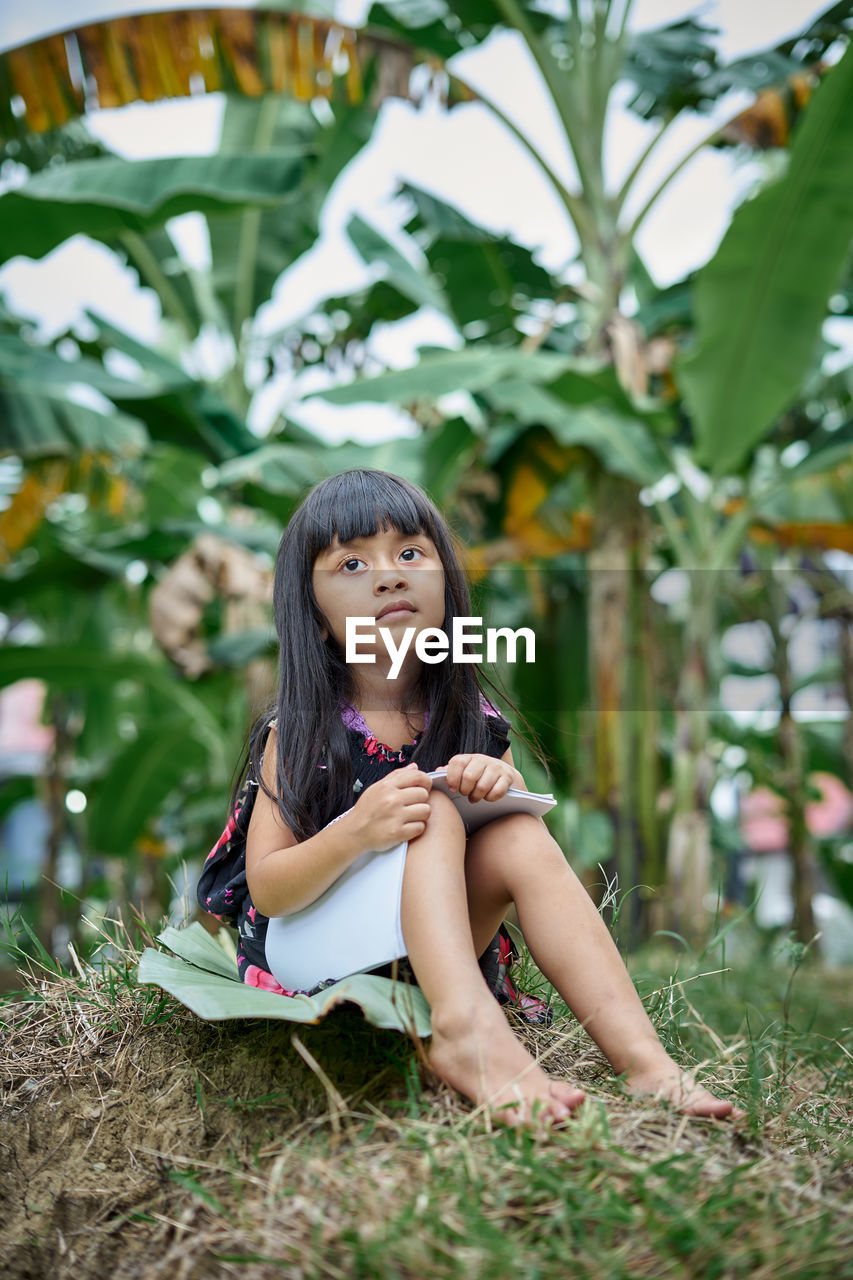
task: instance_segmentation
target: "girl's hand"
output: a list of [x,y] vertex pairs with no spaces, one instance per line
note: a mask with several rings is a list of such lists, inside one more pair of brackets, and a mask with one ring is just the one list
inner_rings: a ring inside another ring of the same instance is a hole
[[466,796],[472,801],[485,800],[494,801],[503,797],[511,786],[525,788],[519,772],[505,761],[479,753],[453,755],[446,767],[446,775],[450,791]]
[[402,842],[412,840],[423,834],[430,814],[429,795],[433,780],[413,763],[403,768],[395,770],[363,791],[348,816],[365,850],[387,850]]

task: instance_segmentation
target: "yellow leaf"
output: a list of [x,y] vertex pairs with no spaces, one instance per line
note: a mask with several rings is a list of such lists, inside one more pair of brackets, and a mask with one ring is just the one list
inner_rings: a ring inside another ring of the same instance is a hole
[[[287,90],[300,100],[309,101],[318,95],[330,96],[338,80],[350,102],[363,101],[361,58],[373,53],[392,66],[399,57],[399,48],[326,20],[289,12],[213,9],[145,13],[86,24],[0,54],[0,80],[4,69],[14,92],[25,104],[19,128],[41,132],[92,106],[114,107],[140,100],[151,101],[232,87],[249,96]],[[79,84],[78,58],[86,86]]]
[[353,32],[348,29],[344,31],[342,45],[347,57],[346,87],[350,102],[355,103],[361,102],[363,98],[363,84],[357,43]]
[[71,466],[65,461],[52,461],[34,467],[26,473],[20,488],[14,496],[9,506],[0,513],[0,563],[8,563],[12,553],[19,551],[29,543],[43,522],[47,507],[65,490]]
[[853,554],[853,524],[836,522],[805,522],[791,523],[781,522],[770,528],[763,526],[755,526],[750,529],[750,536],[757,542],[788,547],[810,547],[822,549],[834,549]]
[[41,132],[51,127],[52,122],[44,104],[44,95],[41,93],[37,71],[38,62],[37,57],[32,50],[25,47],[13,50],[7,55],[8,68],[13,90],[25,103],[30,124],[34,130]]
[[274,22],[267,25],[270,85],[273,91],[277,93],[283,93],[290,82],[292,74],[292,61],[288,36],[288,29],[279,22]]
[[225,10],[218,15],[220,27],[220,46],[240,91],[248,96],[259,96],[263,94],[265,87],[259,71],[255,34],[257,15],[249,11],[237,10]]

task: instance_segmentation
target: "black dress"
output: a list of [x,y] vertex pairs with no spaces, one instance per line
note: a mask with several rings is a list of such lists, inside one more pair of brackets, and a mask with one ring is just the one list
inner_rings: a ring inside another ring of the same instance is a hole
[[[246,838],[259,783],[250,770],[224,830],[207,857],[197,887],[197,902],[207,912],[238,930],[237,962],[240,979],[245,983],[285,995],[297,994],[281,986],[268,970],[264,946],[269,918],[261,914],[253,905],[246,881]],[[355,801],[362,790],[391,772],[410,763],[421,736],[395,751],[377,740],[361,716],[350,706],[342,707],[342,717],[348,733],[354,782],[353,793]],[[536,998],[519,993],[508,975],[519,954],[507,930],[502,926],[479,961],[486,982],[501,1003],[512,1003],[533,1023],[550,1021],[548,1007]],[[491,739],[486,753],[499,759],[509,747],[509,724],[484,698],[481,704]],[[399,964],[398,973],[412,981],[416,981],[404,958]],[[391,964],[371,971],[383,976],[391,976]],[[262,728],[265,743],[270,728],[275,726],[274,718]],[[313,994],[328,984],[324,983],[307,993]]]

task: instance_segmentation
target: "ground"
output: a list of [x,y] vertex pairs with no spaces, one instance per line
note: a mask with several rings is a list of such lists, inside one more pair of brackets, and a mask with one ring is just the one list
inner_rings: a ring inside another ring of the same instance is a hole
[[[500,1128],[491,1133],[466,1103],[424,1071],[406,1038],[370,1027],[353,1007],[339,1009],[314,1028],[265,1021],[206,1024],[157,989],[137,987],[128,962],[109,977],[94,971],[29,979],[25,998],[6,999],[0,1079],[0,1246],[8,1280],[158,1277],[187,1280],[211,1276],[448,1277],[483,1280],[535,1277],[839,1277],[852,1256],[849,1055],[842,1042],[852,974],[799,973],[800,993],[782,1019],[769,1007],[760,1018],[754,971],[726,992],[718,975],[681,984],[644,977],[647,1006],[673,1054],[698,1062],[705,1047],[705,1078],[747,1108],[741,1124],[696,1121],[622,1095],[597,1050],[560,1007],[551,1029],[517,1028],[552,1071],[577,1078],[591,1097],[565,1131],[546,1139]],[[784,973],[773,990],[784,999]]]

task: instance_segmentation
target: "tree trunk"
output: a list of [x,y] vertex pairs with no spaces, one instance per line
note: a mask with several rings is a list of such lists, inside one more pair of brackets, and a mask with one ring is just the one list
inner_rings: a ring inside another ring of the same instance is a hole
[[50,720],[54,730],[53,746],[50,754],[48,770],[44,783],[49,824],[40,894],[37,933],[42,944],[51,955],[63,960],[66,956],[57,956],[58,929],[62,921],[60,890],[57,886],[59,857],[63,840],[67,832],[66,788],[65,771],[70,738],[67,729],[67,704],[65,699],[55,695],[50,704]]
[[848,779],[853,778],[853,619],[843,614],[839,617],[839,647],[842,685],[848,708],[848,714],[845,725],[843,740]]
[[691,573],[691,612],[685,630],[685,657],[676,697],[673,761],[673,811],[667,847],[668,902],[670,926],[694,945],[706,940],[708,924],[706,901],[710,886],[711,852],[709,807],[713,770],[707,751],[709,681],[708,660],[713,624],[712,574]]
[[[624,480],[601,473],[594,500],[595,517],[588,560],[589,576],[589,642],[590,684],[593,713],[593,755],[592,802],[609,815],[613,827],[615,856],[606,870],[609,877],[616,873],[621,894],[634,887],[637,879],[634,809],[629,783],[633,737],[628,702],[631,651],[629,634],[631,614],[633,550],[639,538],[639,514],[636,486]],[[626,910],[620,914],[620,944],[631,946],[633,895]]]
[[632,629],[636,640],[633,687],[636,691],[637,709],[633,718],[634,728],[633,754],[634,806],[636,817],[636,836],[639,854],[638,867],[641,882],[637,894],[640,935],[647,940],[656,929],[664,928],[660,891],[664,881],[664,863],[658,802],[661,785],[658,697],[662,674],[658,671],[661,661],[659,645],[655,632],[653,602],[645,580],[642,557],[638,555],[635,582],[636,619]]
[[809,943],[816,933],[812,903],[816,888],[816,858],[806,819],[806,788],[804,752],[799,731],[791,711],[793,681],[789,660],[788,642],[779,625],[779,618],[774,609],[770,623],[775,643],[774,667],[780,689],[781,707],[778,736],[782,767],[782,785],[787,804],[789,839],[789,851],[793,867],[794,926],[799,942]]

